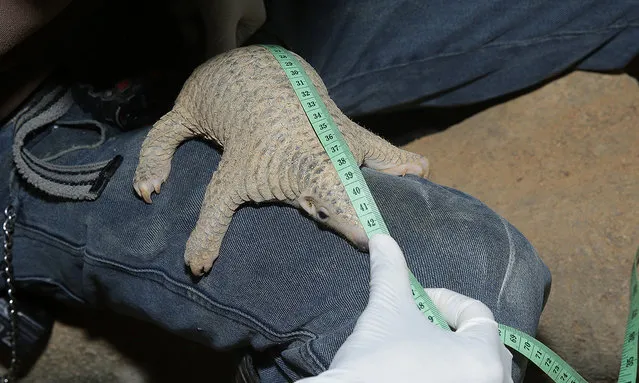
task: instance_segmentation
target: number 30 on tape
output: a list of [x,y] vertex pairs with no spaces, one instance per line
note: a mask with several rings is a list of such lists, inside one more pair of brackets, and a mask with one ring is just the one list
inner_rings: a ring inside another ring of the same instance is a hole
[[[316,134],[336,169],[363,226],[369,237],[376,233],[390,234],[360,170],[341,133],[330,115],[312,82],[295,56],[282,47],[273,45],[263,45],[271,52],[286,74]],[[555,382],[566,383],[586,383],[588,382],[555,353],[533,337],[514,328],[499,324],[499,336],[505,345],[522,354],[552,378]],[[631,289],[631,303],[622,355],[622,360],[619,377],[619,383],[636,383],[637,367],[637,336],[639,328],[636,266],[639,255],[639,250],[633,263]],[[414,300],[419,309],[430,321],[446,330],[450,328],[413,274],[409,271],[409,277]]]

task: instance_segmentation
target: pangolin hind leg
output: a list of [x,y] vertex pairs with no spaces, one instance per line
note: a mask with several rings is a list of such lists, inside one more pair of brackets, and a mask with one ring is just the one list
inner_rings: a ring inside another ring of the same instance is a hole
[[398,148],[382,138],[363,128],[358,126],[357,133],[352,135],[349,139],[354,139],[354,145],[360,148],[364,148],[363,159],[363,165],[370,168],[389,174],[402,176],[408,174],[416,175],[422,177],[427,177],[429,173],[429,162],[425,157],[415,153]]
[[186,119],[180,109],[174,108],[157,121],[149,132],[142,145],[139,158],[139,162],[135,174],[133,185],[137,194],[144,199],[147,203],[151,203],[151,194],[160,192],[161,184],[167,180],[171,167],[171,161],[176,149],[180,143],[192,137],[196,136],[196,127]]

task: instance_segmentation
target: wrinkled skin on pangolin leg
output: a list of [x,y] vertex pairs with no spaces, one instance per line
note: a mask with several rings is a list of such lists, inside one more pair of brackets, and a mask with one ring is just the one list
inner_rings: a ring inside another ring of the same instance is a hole
[[348,140],[364,150],[362,165],[388,174],[403,176],[407,174],[414,175],[425,178],[429,175],[429,161],[421,155],[404,150],[398,148],[369,131],[362,128],[353,122],[343,130],[343,134]]
[[197,223],[187,242],[184,257],[186,265],[190,268],[193,275],[200,276],[209,271],[218,255],[225,234],[235,211],[240,205],[234,188],[228,186],[228,179],[237,176],[225,162],[223,157],[217,169],[214,173],[206,191]]
[[161,186],[167,179],[171,168],[171,162],[174,152],[181,142],[187,139],[198,135],[196,125],[188,120],[185,116],[186,112],[177,107],[167,113],[157,121],[149,132],[142,145],[141,149],[139,162],[134,179],[134,187],[137,194],[144,199],[145,202],[151,203],[151,194],[154,192],[159,194]]
[[[266,202],[279,201],[288,203],[304,211],[314,220],[338,233],[362,250],[367,250],[368,239],[334,167],[320,143],[284,73],[270,52],[261,47],[252,46],[234,50],[218,56],[199,67],[186,82],[172,110],[153,126],[143,144],[134,182],[135,192],[150,204],[152,192],[159,193],[160,185],[168,179],[171,159],[179,143],[191,137],[199,137],[214,141],[225,149],[221,161],[208,186],[197,223],[187,243],[184,258],[192,273],[198,276],[208,272],[218,255],[225,234],[236,209],[245,202]],[[428,162],[424,157],[400,149],[349,120],[331,100],[324,84],[312,67],[296,54],[343,135],[358,164],[394,175],[414,174],[422,177],[428,175]]]

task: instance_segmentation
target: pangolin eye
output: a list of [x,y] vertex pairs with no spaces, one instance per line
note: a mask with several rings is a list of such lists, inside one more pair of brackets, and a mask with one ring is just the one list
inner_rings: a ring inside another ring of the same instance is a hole
[[318,218],[323,221],[327,220],[329,217],[329,215],[322,209],[321,208],[318,212]]

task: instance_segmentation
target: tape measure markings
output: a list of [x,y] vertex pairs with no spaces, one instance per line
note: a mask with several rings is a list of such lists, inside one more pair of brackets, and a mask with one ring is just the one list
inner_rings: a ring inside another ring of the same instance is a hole
[[[310,79],[297,59],[284,48],[274,45],[262,45],[272,53],[284,70],[319,140],[332,162],[342,182],[362,224],[369,238],[374,234],[379,233],[390,234],[358,165],[344,139]],[[521,331],[498,323],[499,335],[504,344],[525,356],[556,382],[561,383],[588,383],[585,379],[552,350],[533,337]],[[633,264],[631,295],[631,305],[622,355],[622,360],[619,377],[619,383],[636,383],[637,345],[637,337],[639,333],[639,306],[637,299],[636,265],[639,258],[639,250]],[[409,277],[413,298],[419,310],[433,323],[446,330],[451,329],[410,269]]]
[[[361,222],[369,238],[376,233],[389,234],[389,231],[357,163],[337,126],[312,82],[297,59],[285,49],[278,46],[268,45],[262,45],[273,54],[285,72],[321,144],[331,160]],[[409,279],[414,300],[423,314],[433,323],[444,329],[450,330],[448,324],[432,302],[417,279],[409,269]]]
[[389,233],[385,223],[379,214],[379,210],[361,173],[352,154],[348,148],[344,148],[345,141],[340,131],[334,128],[336,124],[317,92],[310,79],[297,60],[281,48],[274,47],[270,49],[284,70],[294,90],[300,99],[301,104],[315,132],[337,171],[340,179],[344,185],[359,218],[364,225],[364,229],[369,237],[376,233]]
[[499,324],[499,334],[504,344],[516,350],[527,358],[536,365],[556,382],[569,383],[586,383],[588,382],[554,352],[542,343],[529,336],[521,331],[505,325]]
[[633,266],[631,275],[630,298],[631,303],[629,309],[627,324],[624,339],[624,345],[622,349],[621,362],[618,382],[623,383],[635,383],[637,378],[637,362],[638,342],[637,338],[639,331],[639,320],[638,316],[639,310],[638,296],[637,275],[636,271],[639,258],[639,248],[633,262]]

